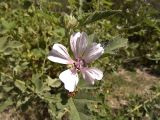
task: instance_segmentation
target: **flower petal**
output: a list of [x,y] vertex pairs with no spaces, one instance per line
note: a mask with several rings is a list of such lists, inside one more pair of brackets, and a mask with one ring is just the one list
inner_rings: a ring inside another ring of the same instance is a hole
[[62,46],[64,45],[58,44],[54,44],[50,53],[49,54],[48,59],[52,61],[53,62],[55,62],[63,64],[72,64],[73,62],[73,61],[67,51],[66,47]]
[[84,32],[81,33],[79,32],[72,34],[70,39],[70,43],[72,51],[73,51],[75,58],[82,57],[82,55],[83,55],[85,50],[86,50],[88,44],[87,39],[87,34]]
[[82,58],[84,59],[86,63],[88,63],[93,62],[91,61],[98,59],[104,52],[104,48],[100,45],[102,44],[92,43],[92,45],[88,46]]
[[73,92],[75,90],[76,86],[77,85],[79,80],[78,75],[75,70],[71,70],[69,69],[64,71],[59,75],[59,79],[64,83],[65,90],[66,88],[69,92]]
[[86,68],[82,70],[81,70],[83,78],[93,84],[94,84],[94,81],[97,80],[101,80],[103,77],[103,72],[100,70],[96,68]]

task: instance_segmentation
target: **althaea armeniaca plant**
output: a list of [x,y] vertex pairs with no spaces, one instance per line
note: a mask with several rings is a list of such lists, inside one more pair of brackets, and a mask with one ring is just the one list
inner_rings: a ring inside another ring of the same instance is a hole
[[51,51],[50,52],[48,58],[50,60],[53,62],[55,62],[63,64],[69,64],[73,66],[69,69],[62,72],[59,76],[59,78],[64,84],[65,90],[66,88],[69,92],[73,92],[78,84],[79,78],[77,73],[80,72],[81,72],[84,79],[92,84],[94,84],[95,80],[101,80],[103,76],[103,72],[100,70],[96,68],[90,68],[86,65],[97,59],[103,54],[104,50],[101,44],[93,43],[89,44],[87,40],[87,34],[84,32],[81,33],[79,32],[72,34],[70,38],[70,43],[71,49],[73,53],[75,58],[73,59],[72,59],[67,51],[66,47],[65,47],[61,44],[54,44]]

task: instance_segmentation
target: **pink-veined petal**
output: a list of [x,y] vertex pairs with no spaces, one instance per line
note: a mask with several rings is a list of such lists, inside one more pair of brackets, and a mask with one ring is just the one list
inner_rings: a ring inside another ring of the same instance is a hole
[[54,44],[51,51],[50,52],[48,58],[50,61],[59,63],[64,64],[72,64],[73,62],[73,61],[68,53],[67,49],[65,49],[67,48],[60,44]]
[[88,43],[87,38],[87,34],[84,32],[81,33],[79,32],[72,34],[70,40],[70,45],[75,57],[75,58],[82,57],[82,55],[83,55],[85,50],[86,50]]
[[96,68],[83,68],[85,69],[81,70],[83,78],[88,81],[92,84],[94,84],[95,80],[101,80],[103,77],[103,72],[100,70]]
[[69,69],[64,71],[59,75],[59,79],[64,83],[65,90],[66,88],[69,92],[73,92],[75,89],[77,85],[79,80],[78,75],[76,72],[76,70],[71,70]]
[[92,43],[92,45],[88,46],[82,58],[84,59],[86,63],[89,63],[97,59],[104,53],[104,48],[100,45],[102,44]]

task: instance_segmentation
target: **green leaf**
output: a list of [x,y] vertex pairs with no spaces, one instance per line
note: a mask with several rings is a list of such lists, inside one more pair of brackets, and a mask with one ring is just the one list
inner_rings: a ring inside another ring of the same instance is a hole
[[56,109],[55,104],[51,103],[48,103],[48,111],[49,113],[53,120],[54,118],[55,120],[56,114]]
[[9,47],[10,48],[7,47],[3,53],[5,55],[11,55],[13,53],[13,49]]
[[87,108],[88,104],[92,104],[93,105],[101,102],[97,95],[99,94],[94,94],[96,93],[92,91],[94,90],[79,90],[75,97],[74,98],[70,98],[68,101],[68,104],[70,108],[70,119],[73,120],[77,118],[79,120],[91,120],[95,117],[92,113],[91,115],[92,110],[90,110]]
[[8,38],[7,40],[8,36],[3,36],[5,37],[1,37],[0,40],[0,52],[3,52],[6,48],[8,42]]
[[2,112],[9,106],[13,104],[13,102],[11,98],[8,98],[6,101],[0,104],[0,112]]
[[3,17],[1,20],[2,24],[5,29],[9,30],[15,27],[16,26],[15,22],[9,22],[4,19]]
[[43,75],[41,74],[40,74],[36,73],[38,74],[33,74],[32,79],[32,81],[35,87],[35,92],[39,92],[42,91],[43,83],[43,81],[39,78]]
[[30,100],[30,96],[26,96],[28,97],[22,97],[21,99],[19,98],[17,102],[16,100],[16,107],[19,107],[25,104]]
[[155,61],[160,61],[160,58],[154,58],[146,57],[147,59]]
[[15,84],[15,86],[23,92],[26,90],[25,82],[24,82],[20,80],[16,80],[14,84]]
[[1,18],[1,22],[3,29],[2,28],[2,33],[5,33],[12,29],[16,26],[15,22],[9,22],[7,21],[3,18]]
[[44,50],[39,48],[40,49],[33,49],[31,52],[32,55],[39,59],[39,58],[43,57],[44,53],[45,54]]
[[88,41],[89,43],[87,44],[92,44],[92,43],[97,41],[97,38],[95,33],[91,34],[88,36]]
[[[160,51],[157,50],[157,51],[151,54],[151,53],[146,54],[146,58],[153,61],[158,61],[156,62],[160,61]],[[158,43],[158,45],[159,45],[159,44]]]
[[12,86],[3,85],[3,89],[6,93],[7,92],[11,91],[14,87]]
[[17,41],[8,41],[8,38],[7,40],[8,36],[3,36],[5,37],[1,37],[0,40],[0,52],[5,52],[3,51],[7,52],[9,51],[5,51],[8,50],[10,51],[8,52],[10,52],[12,48],[18,48],[23,46],[23,44],[21,42]]
[[53,33],[57,36],[64,37],[65,35],[65,29],[63,28],[58,28],[54,30]]
[[79,117],[79,113],[74,103],[72,98],[71,97],[68,101],[68,103],[70,107],[70,116],[71,120],[81,120],[80,115]]
[[115,37],[114,36],[113,40],[110,41],[108,45],[107,45],[105,49],[105,53],[113,54],[114,52],[114,50],[119,49],[119,48],[127,46],[128,40],[129,39],[119,37],[119,36]]
[[47,80],[46,81],[48,85],[48,86],[53,87],[59,87],[61,84],[60,80],[56,79],[57,78],[53,79],[52,78],[48,76]]
[[4,98],[4,93],[0,93],[0,100]]
[[81,25],[85,25],[96,21],[99,20],[109,17],[109,16],[117,14],[121,12],[121,10],[109,10],[105,11],[97,11],[87,16],[88,17],[84,20],[85,21],[81,23]]
[[23,46],[23,44],[21,42],[17,41],[11,41],[8,43],[8,47],[14,48],[18,48]]

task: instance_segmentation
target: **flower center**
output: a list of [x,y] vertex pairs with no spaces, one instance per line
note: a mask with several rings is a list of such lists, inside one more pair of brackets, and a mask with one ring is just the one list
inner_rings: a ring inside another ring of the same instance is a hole
[[74,67],[78,70],[82,69],[82,68],[86,67],[86,64],[84,60],[80,58],[76,59],[76,62],[74,63]]

